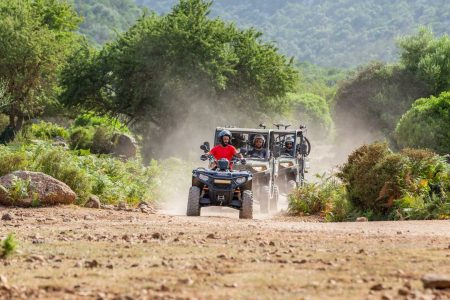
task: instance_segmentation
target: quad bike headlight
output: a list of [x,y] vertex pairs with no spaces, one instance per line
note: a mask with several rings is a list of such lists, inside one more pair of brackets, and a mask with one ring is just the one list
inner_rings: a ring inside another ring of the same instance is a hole
[[206,175],[200,173],[198,177],[200,180],[204,181],[208,181],[209,179],[210,178]]
[[236,183],[238,184],[242,184],[246,182],[247,178],[245,177],[239,177],[236,179]]

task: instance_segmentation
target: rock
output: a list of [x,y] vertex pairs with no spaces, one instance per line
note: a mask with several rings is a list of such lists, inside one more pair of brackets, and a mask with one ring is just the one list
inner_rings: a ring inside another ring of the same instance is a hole
[[215,239],[217,237],[213,234],[215,233],[211,233],[207,235],[207,238],[211,239]]
[[57,141],[55,142],[54,143],[53,141],[52,146],[57,147],[61,147],[66,150],[70,149],[69,148],[69,147],[66,142],[62,141]]
[[157,232],[156,232],[152,234],[152,238],[155,239],[159,239],[163,240],[164,239],[161,233]]
[[90,215],[85,215],[84,218],[84,220],[94,220],[94,218]]
[[426,274],[421,278],[424,288],[446,289],[450,289],[450,276],[448,275],[434,274]]
[[380,283],[374,285],[369,289],[375,291],[380,291],[384,289],[384,286]]
[[179,279],[178,282],[182,284],[189,285],[195,284],[194,283],[194,281],[193,280],[189,278],[184,278],[186,279]]
[[356,222],[368,222],[368,218],[366,217],[358,217],[356,220]]
[[383,294],[381,297],[382,300],[392,300],[393,298],[388,294]]
[[134,138],[128,135],[124,134],[115,134],[112,139],[113,145],[114,143],[113,149],[113,153],[119,156],[123,156],[127,158],[135,157],[137,152],[137,144]]
[[87,268],[95,268],[100,266],[100,265],[95,259],[91,261],[86,261],[84,262],[84,266]]
[[404,296],[408,295],[410,291],[408,289],[404,288],[399,288],[398,290],[398,294],[402,296]]
[[13,218],[12,214],[8,213],[4,213],[6,214],[3,214],[1,220],[5,221],[9,221],[13,220]]
[[0,188],[0,204],[11,206],[10,205],[24,206],[27,207],[35,205],[37,199],[39,205],[47,206],[61,204],[70,204],[75,203],[76,195],[71,188],[64,183],[50,176],[40,172],[20,171],[15,171],[0,178],[0,185],[8,189],[12,186],[13,182],[19,178],[22,180],[30,182],[29,191],[29,196],[21,199],[14,199],[9,196],[9,194],[5,195],[4,193]]
[[94,195],[91,195],[88,200],[85,204],[85,207],[92,208],[97,208],[97,209],[101,207],[101,203],[98,197]]
[[126,203],[122,201],[121,200],[118,204],[118,209],[121,210],[126,210],[128,208]]

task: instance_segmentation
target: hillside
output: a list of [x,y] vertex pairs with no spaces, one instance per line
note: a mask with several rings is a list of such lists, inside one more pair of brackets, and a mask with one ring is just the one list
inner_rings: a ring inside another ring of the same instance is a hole
[[[264,0],[243,1],[233,0],[215,0],[212,10],[213,15],[218,15],[222,18],[236,22],[238,26],[247,27],[254,27],[263,32],[266,39],[275,41],[282,52],[295,57],[302,61],[306,61],[328,67],[351,67],[374,60],[392,61],[396,58],[395,37],[412,33],[421,25],[430,26],[437,35],[450,32],[450,2],[444,0],[382,1],[373,1],[341,0],[337,1],[325,0],[316,1],[306,0],[280,0],[276,1]],[[136,0],[137,4],[145,6],[160,13],[169,11],[176,0]]]
[[83,17],[83,21],[79,29],[80,32],[87,36],[92,43],[99,46],[104,43],[115,38],[117,32],[126,31],[136,20],[141,15],[141,10],[134,2],[134,0],[72,0],[77,12]]

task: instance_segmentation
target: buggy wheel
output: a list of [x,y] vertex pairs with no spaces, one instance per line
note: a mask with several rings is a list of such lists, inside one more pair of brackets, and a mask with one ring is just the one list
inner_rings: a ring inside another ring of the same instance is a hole
[[187,216],[200,216],[200,207],[199,203],[200,195],[200,188],[195,186],[192,186],[189,191],[189,195],[187,209]]
[[239,212],[239,218],[242,219],[252,219],[253,217],[253,196],[251,191],[249,190],[245,190],[244,192],[243,190],[242,201],[242,206],[240,211]]
[[270,191],[268,186],[263,186],[261,189],[259,200],[260,206],[260,212],[263,213],[269,213],[269,207],[270,195]]
[[273,214],[274,213],[278,212],[278,207],[279,193],[279,189],[277,185],[274,185],[273,188],[273,196],[270,200],[270,210]]
[[289,180],[287,184],[288,188],[288,194],[293,192],[297,187],[297,185],[295,181],[293,180]]

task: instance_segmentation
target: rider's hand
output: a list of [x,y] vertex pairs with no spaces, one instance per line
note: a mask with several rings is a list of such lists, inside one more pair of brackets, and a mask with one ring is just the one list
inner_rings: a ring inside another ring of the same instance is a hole
[[244,165],[246,164],[246,159],[244,158],[241,159],[241,164]]
[[200,159],[203,161],[205,161],[209,158],[208,157],[206,154],[202,154],[204,155],[201,155]]

